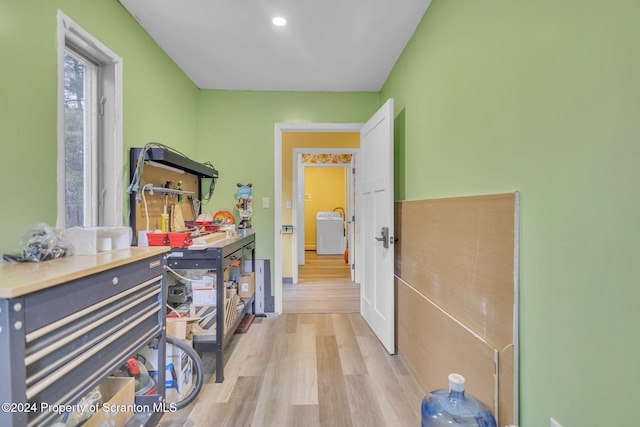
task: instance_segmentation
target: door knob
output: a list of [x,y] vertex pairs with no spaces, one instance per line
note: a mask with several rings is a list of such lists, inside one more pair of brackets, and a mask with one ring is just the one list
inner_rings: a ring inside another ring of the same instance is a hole
[[383,243],[383,247],[388,249],[389,245],[389,231],[388,227],[382,227],[381,230],[381,237],[376,237],[374,238],[378,241],[382,241]]

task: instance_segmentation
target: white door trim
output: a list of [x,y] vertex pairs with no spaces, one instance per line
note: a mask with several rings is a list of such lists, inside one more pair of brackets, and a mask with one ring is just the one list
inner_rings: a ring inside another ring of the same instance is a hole
[[282,313],[282,237],[281,233],[282,225],[282,132],[359,132],[363,125],[362,123],[275,123],[274,126],[274,260],[273,264],[274,268],[274,299],[275,305],[274,309],[276,313]]
[[[308,167],[340,168],[351,169],[353,161],[349,164],[303,164],[301,161],[301,154],[351,154],[354,158],[360,149],[354,148],[294,148],[293,151],[293,192],[294,194],[292,203],[294,232],[293,249],[294,260],[293,261],[293,283],[298,283],[298,265],[304,265],[304,253],[305,247],[304,240],[304,217],[305,213],[304,204],[304,170]],[[353,215],[354,196],[346,189],[347,204],[344,208],[347,215]],[[345,185],[350,189],[352,185]],[[350,236],[345,236],[348,241]]]

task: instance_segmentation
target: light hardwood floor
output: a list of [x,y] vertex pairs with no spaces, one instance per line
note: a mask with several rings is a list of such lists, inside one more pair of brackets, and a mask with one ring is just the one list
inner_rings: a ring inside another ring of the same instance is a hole
[[360,289],[359,285],[351,281],[349,265],[345,263],[343,255],[318,255],[313,251],[305,251],[305,265],[299,266],[298,277],[298,284],[283,284],[283,313],[358,313],[360,309]]
[[319,256],[307,251],[306,264],[299,269],[299,285],[283,285],[283,315],[256,319],[246,334],[234,334],[225,353],[225,381],[221,384],[215,384],[215,356],[211,353],[202,354],[206,372],[205,386],[197,401],[179,412],[166,414],[161,421],[161,427],[239,426],[280,427],[418,426],[420,422],[420,406],[423,394],[400,358],[388,354],[359,314],[359,285],[351,282],[349,269],[342,256]]
[[359,426],[418,426],[420,422],[420,406],[423,394],[400,358],[388,354],[359,314],[285,314],[256,319],[246,334],[234,334],[226,353],[225,378],[223,383],[215,384],[213,354],[208,353],[203,356],[207,371],[205,387],[197,400],[188,407],[178,412],[165,414],[160,423],[161,427],[240,426],[272,427]]
[[305,264],[298,267],[298,283],[305,283],[328,282],[341,282],[350,281],[350,274],[349,265],[345,263],[343,255],[319,255],[314,251],[305,251]]

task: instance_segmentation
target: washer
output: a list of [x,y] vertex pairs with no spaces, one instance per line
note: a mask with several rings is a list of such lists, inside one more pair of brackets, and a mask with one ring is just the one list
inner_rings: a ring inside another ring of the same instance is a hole
[[318,255],[341,255],[345,253],[345,248],[344,221],[339,212],[318,212],[316,216],[316,251]]

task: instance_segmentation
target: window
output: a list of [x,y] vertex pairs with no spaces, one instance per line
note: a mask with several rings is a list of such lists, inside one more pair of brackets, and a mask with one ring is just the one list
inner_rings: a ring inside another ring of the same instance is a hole
[[123,224],[123,159],[121,114],[122,108],[122,60],[107,48],[59,11],[58,16],[59,83],[58,132],[58,204],[57,227],[88,226],[117,226]]
[[96,83],[97,77],[98,65],[70,49],[66,49],[64,57],[64,75],[65,87],[64,91],[65,155],[65,227],[75,226],[94,225],[98,223],[95,199],[97,195],[95,177],[100,174],[100,166],[97,162],[100,140],[99,133],[94,132],[98,121],[93,119],[93,111],[94,99],[100,96]]

